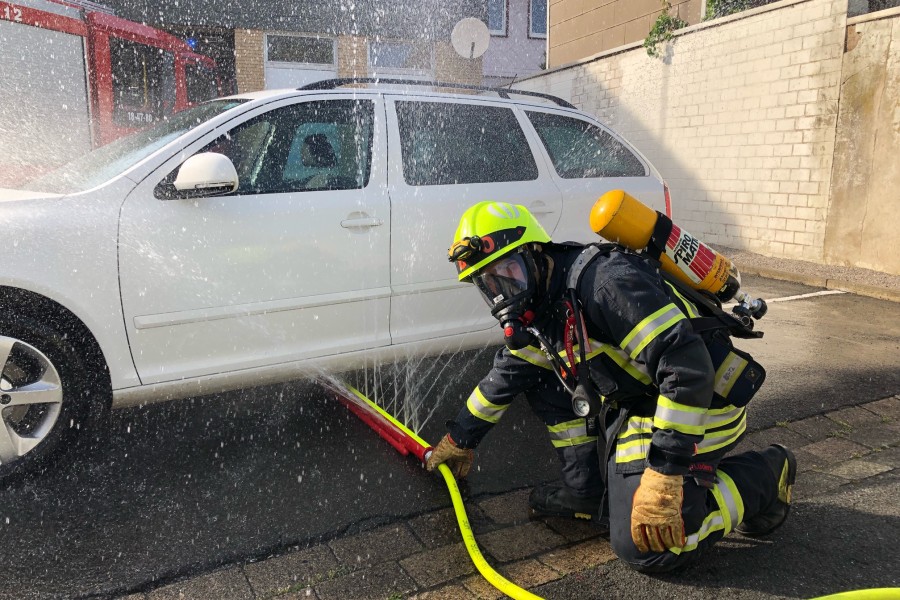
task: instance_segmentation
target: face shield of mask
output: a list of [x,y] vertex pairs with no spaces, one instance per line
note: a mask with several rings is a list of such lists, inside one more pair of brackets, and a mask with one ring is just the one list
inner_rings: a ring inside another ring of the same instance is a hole
[[486,266],[476,274],[472,276],[472,280],[492,309],[497,309],[516,300],[528,291],[529,285],[529,270],[522,254],[514,253],[503,257]]

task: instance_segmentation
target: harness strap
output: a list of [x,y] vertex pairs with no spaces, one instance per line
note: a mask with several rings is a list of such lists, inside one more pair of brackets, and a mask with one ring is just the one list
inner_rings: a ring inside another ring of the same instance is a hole
[[602,435],[598,437],[598,452],[602,447],[602,452],[599,457],[600,465],[600,471],[604,486],[606,489],[608,478],[608,461],[619,434],[628,416],[629,412],[626,407],[619,407],[617,415],[612,425],[609,429],[605,428],[605,423],[607,414],[610,407],[610,403],[605,403],[603,408],[598,418],[600,422],[600,431]]
[[585,269],[601,252],[601,247],[597,245],[588,245],[582,251],[571,266],[567,277],[566,284],[567,289],[573,290],[577,289],[580,278]]

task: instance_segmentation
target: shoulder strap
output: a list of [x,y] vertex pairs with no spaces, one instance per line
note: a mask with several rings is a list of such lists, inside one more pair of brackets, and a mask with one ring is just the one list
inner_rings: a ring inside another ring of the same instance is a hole
[[612,244],[588,244],[582,251],[570,267],[566,282],[566,290],[577,290],[578,285],[586,267],[603,251],[615,245]]

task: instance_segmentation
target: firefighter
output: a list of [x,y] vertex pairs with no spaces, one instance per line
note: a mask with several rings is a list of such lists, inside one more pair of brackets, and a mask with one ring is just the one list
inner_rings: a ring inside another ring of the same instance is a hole
[[[481,202],[464,212],[448,255],[462,281],[474,283],[504,330],[505,346],[497,352],[491,372],[478,384],[427,461],[429,471],[446,462],[458,479],[468,475],[475,449],[520,392],[546,427],[561,464],[561,481],[538,486],[530,493],[529,504],[533,515],[589,518],[608,526],[612,548],[621,559],[642,572],[665,572],[686,564],[731,531],[758,537],[776,530],[787,517],[796,470],[795,456],[781,445],[724,457],[741,439],[746,427],[746,408],[714,401],[715,371],[703,336],[693,331],[689,317],[697,315],[695,307],[662,278],[653,262],[618,245],[587,246],[555,243],[525,207],[499,202]],[[600,405],[600,415],[584,410],[584,396]]]

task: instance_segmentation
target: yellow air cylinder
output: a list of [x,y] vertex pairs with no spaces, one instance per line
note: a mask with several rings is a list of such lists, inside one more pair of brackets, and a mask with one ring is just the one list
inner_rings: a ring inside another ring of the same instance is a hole
[[710,248],[695,237],[675,224],[665,215],[653,210],[622,190],[612,190],[600,197],[591,209],[590,224],[593,231],[608,240],[638,251],[647,249],[655,230],[669,231],[664,247],[657,248],[661,265],[664,270],[691,287],[713,293],[722,301],[729,301],[738,293],[740,285],[739,273],[730,260]]
[[658,218],[658,213],[640,202],[630,195],[621,190],[611,190],[599,198],[590,212],[590,225],[592,230],[608,240],[625,246],[634,250],[642,250],[648,245]]

